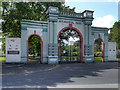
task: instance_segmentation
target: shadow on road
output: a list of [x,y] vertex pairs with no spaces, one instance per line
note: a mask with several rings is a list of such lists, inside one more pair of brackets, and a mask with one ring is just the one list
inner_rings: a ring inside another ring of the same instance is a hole
[[[86,83],[82,81],[77,82],[77,78],[82,78],[84,79],[91,76],[98,77],[104,77],[99,73],[103,73],[106,70],[114,69],[118,69],[118,63],[116,62],[108,62],[102,63],[98,62],[100,63],[91,63],[87,64],[83,63],[84,64],[79,63],[69,64],[62,64],[54,65],[40,64],[36,63],[36,64],[3,64],[2,70],[3,76],[2,81],[3,87],[10,87],[15,86],[20,87],[18,86],[25,88],[23,87],[30,88],[40,88],[38,87],[43,86],[45,88],[49,86],[54,87],[56,87],[57,84],[61,84],[61,82],[64,86],[64,84],[71,85],[75,84],[80,85],[78,84],[82,84]],[[73,80],[71,79],[72,77],[73,79]],[[75,79],[76,81],[76,82],[74,81]],[[90,82],[89,80],[88,84]],[[43,89],[46,90],[48,89]]]

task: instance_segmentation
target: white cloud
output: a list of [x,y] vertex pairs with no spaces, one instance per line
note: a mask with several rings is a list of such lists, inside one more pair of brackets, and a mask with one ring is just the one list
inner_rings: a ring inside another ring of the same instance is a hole
[[114,23],[116,20],[112,15],[105,15],[107,16],[95,18],[93,21],[93,22],[92,26],[103,27],[111,28]]

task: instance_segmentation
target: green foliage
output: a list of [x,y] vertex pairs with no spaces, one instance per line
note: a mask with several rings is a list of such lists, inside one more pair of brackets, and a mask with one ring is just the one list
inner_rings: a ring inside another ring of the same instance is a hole
[[120,58],[120,50],[117,50],[117,58]]
[[[74,38],[79,38],[79,36],[77,32],[73,30],[65,30],[63,31],[62,31],[59,37],[60,43],[61,43],[61,47],[60,52],[61,50],[60,54],[61,52],[61,56],[67,56],[67,57],[72,55],[73,56],[78,56],[79,52],[79,44],[80,42],[79,41],[81,40],[79,40],[75,42],[74,41],[74,45],[67,45],[65,48],[64,44],[63,40],[64,40],[68,41],[71,36],[74,40]],[[65,52],[67,53],[63,53],[63,50],[67,51]],[[72,53],[71,54],[71,52],[72,52]]]
[[109,33],[108,40],[111,42],[116,42],[117,46],[117,51],[119,49],[120,51],[120,21],[116,22],[115,22],[113,26],[110,30],[110,35]]
[[120,61],[120,58],[116,58],[117,61]]
[[94,55],[96,57],[101,57],[102,56],[102,52],[95,52]]
[[34,35],[30,37],[29,40],[29,54],[35,56],[40,56],[41,50],[41,41],[39,37],[35,35]]
[[95,57],[95,62],[102,62],[102,58],[100,57]]
[[108,39],[110,42],[116,42],[117,46],[117,58],[120,58],[120,21],[116,22],[115,22],[113,26],[110,30],[110,33]]
[[96,39],[95,42],[95,49],[94,47],[95,51],[96,52],[101,52],[101,48],[102,40],[100,39]]
[[[62,44],[60,48],[61,52],[60,52],[62,56],[70,56],[72,51],[72,56],[78,56],[79,52],[79,45],[77,44],[80,44],[75,42],[74,45],[68,45],[65,47],[63,43],[63,46]],[[67,53],[63,53],[63,50],[67,51],[65,52]],[[72,50],[71,51],[71,49],[72,49]]]
[[[61,52],[61,56],[72,56],[70,55],[74,56],[78,56],[79,52],[79,42],[80,44],[79,40],[75,42],[74,41],[74,45],[68,45],[68,43],[66,47],[65,48],[63,40],[69,41],[69,37],[70,39],[72,36],[73,40],[75,38],[79,38],[79,37],[78,33],[74,30],[65,30],[63,31],[62,31],[59,37],[60,42],[58,42],[62,45],[61,46],[60,52],[61,50],[60,54]],[[66,52],[67,53],[63,53],[64,49]]]
[[29,56],[29,60],[38,60],[36,58],[30,57]]
[[71,36],[74,40],[74,38],[79,38],[79,36],[77,32],[73,30],[65,30],[63,31],[62,31],[59,37],[59,38],[61,41],[65,39],[66,40],[68,41]]
[[5,62],[6,61],[6,57],[0,57],[0,62]]
[[[2,2],[2,5],[1,5],[3,9],[2,14],[2,19],[6,22],[2,22],[2,26],[3,36],[7,36],[9,38],[20,38],[21,36],[21,23],[20,23],[22,19],[32,20],[43,21],[47,21],[46,16],[46,11],[49,6],[54,6],[59,8],[59,10],[74,11],[75,8],[71,9],[70,10],[69,6],[62,5],[64,4],[60,2]],[[3,42],[2,46],[4,51],[5,51],[5,40],[3,40]]]
[[59,10],[74,11],[75,8],[71,9],[70,10],[69,6],[66,6],[59,2],[3,2],[2,5],[3,10],[2,14],[2,18],[5,22],[2,23],[2,27],[3,33],[7,33],[5,34],[9,37],[17,38],[15,37],[21,37],[21,25],[20,21],[23,19],[33,20],[37,20],[40,21],[40,20],[44,21],[48,20],[46,18],[46,11],[49,6],[54,6],[59,8]]
[[97,40],[96,38],[94,45],[95,43],[94,52],[94,56],[97,57],[101,57],[102,55],[102,51],[101,53],[102,49],[101,47],[102,45],[102,41],[99,37]]
[[6,38],[2,39],[2,52],[3,50],[2,54],[4,57],[5,53],[5,39]]

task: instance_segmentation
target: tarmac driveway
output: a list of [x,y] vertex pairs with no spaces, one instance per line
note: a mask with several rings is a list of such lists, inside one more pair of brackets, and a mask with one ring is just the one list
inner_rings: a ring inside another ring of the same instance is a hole
[[57,88],[61,87],[66,88],[85,88],[89,87],[94,88],[118,88],[118,63],[116,62],[108,62],[102,63],[98,62],[100,63],[94,63],[84,64],[86,63],[80,64],[82,63],[62,64],[55,65],[41,64],[38,63],[34,64],[3,64],[2,67],[2,87],[5,88],[49,88],[49,87],[53,88]]

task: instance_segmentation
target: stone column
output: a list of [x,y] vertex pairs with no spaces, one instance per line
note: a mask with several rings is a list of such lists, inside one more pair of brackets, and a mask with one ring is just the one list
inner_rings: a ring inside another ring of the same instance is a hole
[[48,50],[48,64],[58,64],[58,53],[57,38],[57,22],[58,18],[57,20],[58,16],[58,8],[56,7],[49,7],[47,12],[48,12],[47,16],[48,14],[48,20],[49,28],[48,26],[49,32],[48,33],[49,37]]
[[54,43],[57,44],[57,22],[54,22]]
[[91,33],[91,25],[85,25],[85,30],[84,39],[85,37],[84,42],[85,42],[84,49],[85,53],[84,51],[84,62],[87,62],[85,63],[89,62],[93,62],[94,60],[93,52],[93,48],[94,46],[92,44],[92,38],[93,40]]
[[43,28],[43,63],[47,63],[48,50],[48,37],[47,39],[48,33],[47,34],[48,30],[47,28]]
[[92,29],[90,25],[89,27],[89,55],[91,58],[91,62],[95,61],[94,60],[94,34],[92,34]]
[[105,32],[104,37],[104,61],[107,61],[108,59],[108,32]]
[[21,62],[22,62],[25,63],[23,62],[27,63],[27,27],[23,26],[20,27],[22,27],[21,32]]
[[91,28],[91,38],[90,43],[91,41],[92,52],[91,50],[92,54],[93,59],[92,57],[93,62],[94,60],[94,33]]
[[88,43],[88,25],[85,25],[84,36],[84,56],[88,55],[88,47],[87,49]]
[[49,43],[52,44],[53,42],[53,22],[49,22]]

